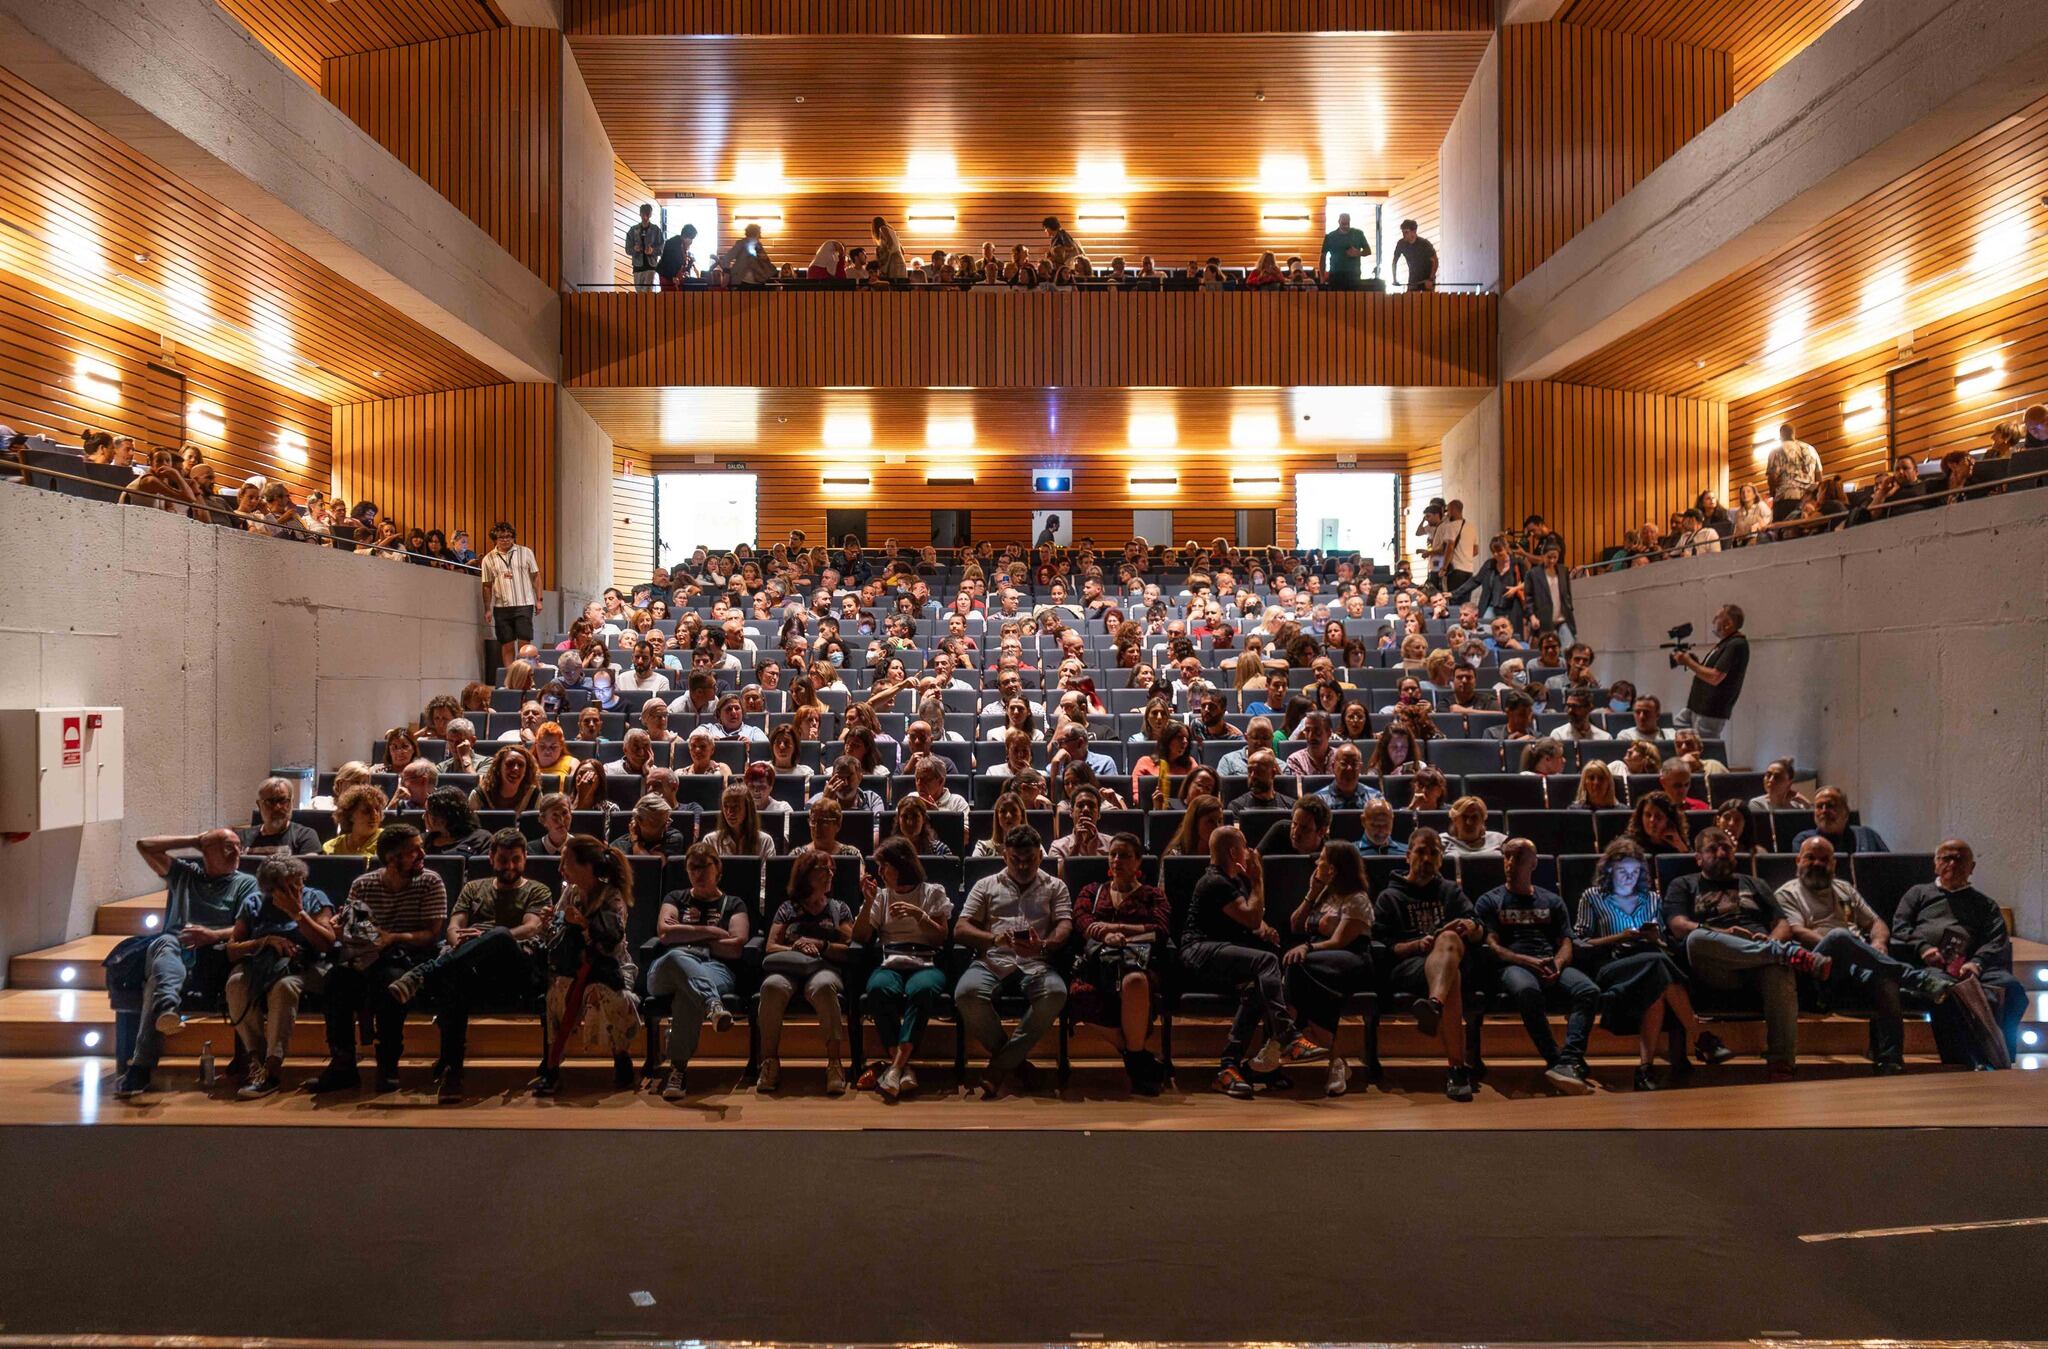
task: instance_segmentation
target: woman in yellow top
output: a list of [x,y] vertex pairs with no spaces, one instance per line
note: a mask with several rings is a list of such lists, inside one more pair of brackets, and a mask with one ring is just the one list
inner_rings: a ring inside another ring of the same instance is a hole
[[548,720],[536,730],[532,748],[542,782],[542,791],[565,790],[568,779],[580,762],[568,751],[565,733],[559,723]]
[[339,833],[321,846],[323,854],[339,856],[373,856],[381,832],[382,822],[389,801],[382,789],[372,785],[351,787],[341,795],[334,816]]

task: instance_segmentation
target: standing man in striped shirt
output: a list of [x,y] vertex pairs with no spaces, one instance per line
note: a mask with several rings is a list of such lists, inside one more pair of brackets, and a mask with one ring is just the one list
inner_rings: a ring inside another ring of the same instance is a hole
[[397,1090],[406,1008],[391,996],[390,986],[410,969],[433,954],[448,920],[448,898],[441,876],[425,866],[425,845],[420,831],[408,824],[385,825],[376,842],[377,867],[354,880],[340,914],[340,935],[335,950],[336,963],[324,988],[324,1013],[330,1056],[329,1065],[308,1087],[315,1094],[350,1089],[361,1084],[356,1061],[356,1025],[360,1011],[367,1005],[375,1021],[376,1090],[381,1093]]

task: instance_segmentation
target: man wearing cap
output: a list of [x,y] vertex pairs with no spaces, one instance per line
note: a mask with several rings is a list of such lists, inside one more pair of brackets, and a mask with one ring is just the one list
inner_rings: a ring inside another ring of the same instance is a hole
[[1396,244],[1392,257],[1390,278],[1395,285],[1400,285],[1404,260],[1407,267],[1406,289],[1411,292],[1434,291],[1440,262],[1433,243],[1419,235],[1418,221],[1405,218],[1400,225],[1400,241]]

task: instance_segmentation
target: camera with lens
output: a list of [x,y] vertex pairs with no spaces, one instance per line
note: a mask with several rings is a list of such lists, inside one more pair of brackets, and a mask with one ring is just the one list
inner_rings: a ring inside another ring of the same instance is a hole
[[1660,645],[1660,649],[1671,653],[1670,662],[1674,669],[1680,665],[1680,657],[1691,654],[1694,645],[1689,639],[1694,630],[1694,624],[1687,622],[1675,626],[1667,631],[1667,636],[1670,640]]

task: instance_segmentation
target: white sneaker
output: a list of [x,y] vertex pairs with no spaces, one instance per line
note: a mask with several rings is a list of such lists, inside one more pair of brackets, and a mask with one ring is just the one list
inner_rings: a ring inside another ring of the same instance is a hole
[[1280,1066],[1281,1056],[1281,1048],[1277,1041],[1268,1038],[1249,1062],[1249,1066],[1252,1070],[1263,1073],[1272,1072]]
[[167,1036],[179,1032],[183,1027],[186,1021],[176,1009],[160,1013],[155,1019],[154,1028],[159,1035]]
[[893,1102],[897,1100],[901,1089],[901,1074],[894,1065],[888,1065],[881,1070],[876,1079],[876,1092],[886,1101]]
[[906,1065],[901,1071],[899,1078],[899,1092],[903,1095],[910,1095],[918,1090],[918,1082],[913,1069]]
[[711,1011],[710,1020],[715,1030],[722,1033],[730,1030],[735,1022],[732,1012],[721,1002]]
[[1347,1093],[1350,1073],[1347,1061],[1340,1057],[1333,1056],[1329,1063],[1325,1087],[1325,1097],[1339,1097]]
[[848,1087],[843,1068],[837,1060],[828,1061],[825,1072],[825,1091],[828,1096],[835,1097],[843,1095]]

